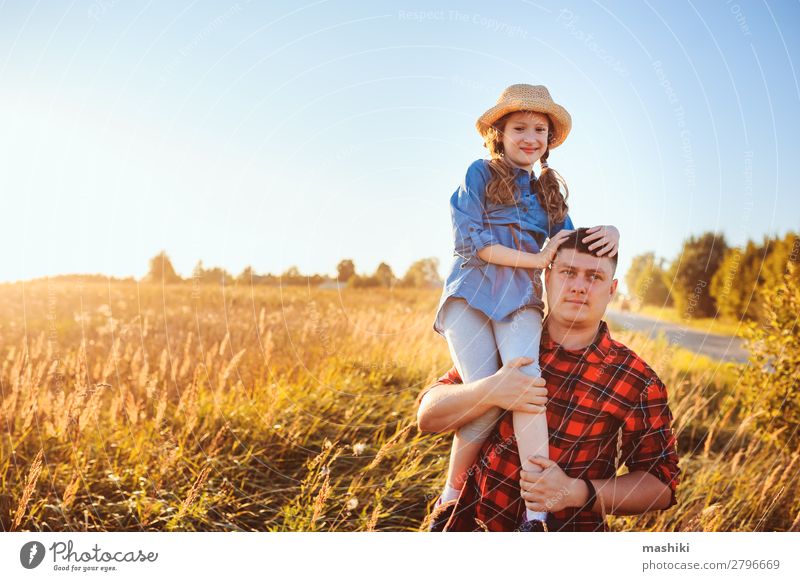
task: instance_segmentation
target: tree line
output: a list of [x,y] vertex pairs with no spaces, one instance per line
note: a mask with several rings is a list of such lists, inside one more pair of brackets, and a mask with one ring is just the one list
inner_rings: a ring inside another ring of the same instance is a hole
[[389,265],[382,261],[373,274],[358,274],[353,259],[344,259],[338,263],[336,277],[317,274],[303,275],[295,265],[291,267],[281,274],[257,274],[251,266],[246,267],[237,275],[233,275],[224,268],[216,267],[206,268],[201,260],[195,266],[189,279],[179,276],[165,250],[161,252],[149,260],[148,272],[144,280],[148,282],[173,284],[190,281],[194,284],[233,284],[286,286],[287,285],[318,286],[326,284],[337,284],[355,288],[392,288],[396,287],[413,288],[432,288],[441,287],[442,281],[438,273],[438,258],[424,258],[413,263],[402,277],[397,277]]
[[[685,318],[721,317],[733,320],[763,320],[765,316],[765,300],[764,289],[775,287],[783,282],[789,262],[797,263],[800,258],[800,239],[797,234],[791,232],[782,237],[766,237],[759,243],[749,240],[744,247],[729,247],[723,235],[710,232],[685,240],[678,255],[669,263],[650,252],[635,256],[625,278],[635,305],[673,306]],[[794,269],[790,280],[797,284],[800,275],[800,269]]]

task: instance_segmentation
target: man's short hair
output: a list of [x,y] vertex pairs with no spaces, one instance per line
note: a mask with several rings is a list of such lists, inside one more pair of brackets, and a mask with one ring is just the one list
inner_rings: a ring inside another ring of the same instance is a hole
[[[597,251],[601,249],[599,248],[590,251],[589,246],[595,242],[585,243],[582,240],[588,235],[587,228],[579,228],[566,236],[564,240],[558,247],[558,251],[565,249],[573,249],[579,252],[596,256]],[[618,261],[618,253],[611,256],[605,254],[600,258],[609,258],[612,263],[612,274],[615,273]]]

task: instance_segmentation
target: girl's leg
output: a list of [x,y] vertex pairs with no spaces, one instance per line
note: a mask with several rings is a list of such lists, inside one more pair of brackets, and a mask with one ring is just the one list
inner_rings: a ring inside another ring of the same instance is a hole
[[[541,377],[539,362],[539,347],[542,329],[542,316],[536,309],[525,309],[517,312],[511,322],[494,322],[494,329],[498,347],[503,363],[522,356],[533,359],[534,363],[519,368],[522,372],[535,377]],[[537,472],[541,469],[527,460],[529,456],[542,456],[549,459],[548,427],[545,413],[533,414],[514,411],[513,416],[514,429],[522,465],[527,470]],[[547,513],[525,510],[528,520],[546,520]]]
[[[444,307],[443,316],[444,335],[447,341],[453,361],[462,379],[465,383],[484,378],[496,372],[501,367],[491,322],[483,313],[469,306],[465,300],[457,298],[449,298]],[[455,499],[463,486],[469,469],[473,464],[483,442],[490,432],[502,411],[498,408],[493,408],[480,417],[459,428],[454,435],[448,470],[447,484],[442,495],[443,502]]]

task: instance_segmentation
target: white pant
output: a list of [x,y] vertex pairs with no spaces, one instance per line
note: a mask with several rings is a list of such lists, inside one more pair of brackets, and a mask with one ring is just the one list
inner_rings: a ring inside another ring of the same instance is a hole
[[[469,306],[465,299],[450,297],[444,306],[443,317],[444,335],[447,341],[453,361],[462,379],[466,383],[487,377],[499,370],[502,364],[515,358],[524,356],[533,359],[534,363],[519,368],[523,373],[540,378],[539,350],[542,328],[542,320],[540,312],[534,308],[517,311],[510,322],[499,322],[491,320],[482,312]],[[458,429],[458,436],[469,442],[481,441],[486,438],[503,410],[495,408]]]
[[[541,314],[535,309],[518,310],[509,322],[493,321],[480,311],[470,307],[465,300],[450,297],[443,308],[443,327],[453,360],[464,382],[470,382],[484,378],[496,372],[502,364],[523,356],[531,358],[534,363],[518,368],[524,373],[538,378],[541,374],[538,357],[542,326]],[[462,489],[469,467],[473,465],[483,442],[490,433],[503,409],[493,408],[478,418],[460,427],[453,438],[446,490],[457,491]],[[533,414],[514,411],[513,416],[513,425],[522,468],[538,473],[541,469],[527,460],[532,456],[549,457],[548,428],[545,413]],[[526,519],[546,520],[546,513],[526,509]]]

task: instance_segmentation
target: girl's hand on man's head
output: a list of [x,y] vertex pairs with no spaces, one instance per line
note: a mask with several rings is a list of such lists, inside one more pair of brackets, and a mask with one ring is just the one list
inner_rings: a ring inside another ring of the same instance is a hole
[[572,230],[561,230],[546,242],[539,254],[542,261],[540,268],[543,269],[548,268],[550,264],[554,261],[559,247],[564,241],[566,237],[574,231]]
[[582,239],[583,243],[589,244],[588,248],[592,251],[596,251],[597,256],[602,256],[613,257],[618,251],[620,234],[618,229],[612,225],[603,225],[590,228],[586,231],[588,235]]

